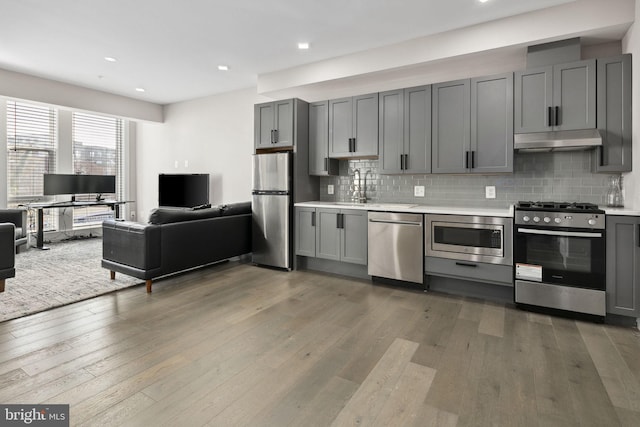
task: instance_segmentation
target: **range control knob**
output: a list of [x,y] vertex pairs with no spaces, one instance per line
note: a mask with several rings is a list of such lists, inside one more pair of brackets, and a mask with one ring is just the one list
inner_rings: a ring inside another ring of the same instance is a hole
[[535,222],[536,223],[540,222],[540,218],[536,216],[533,218],[534,223]]
[[588,224],[592,226],[596,224],[596,220],[592,218],[593,219],[589,219],[588,222]]
[[556,224],[560,224],[562,220],[560,219],[562,218],[556,217],[554,220],[554,221]]
[[549,223],[551,222],[551,218],[547,217],[544,217],[544,221],[545,223]]
[[530,219],[530,217],[525,215],[525,217],[524,215],[522,219],[524,222],[528,222]]

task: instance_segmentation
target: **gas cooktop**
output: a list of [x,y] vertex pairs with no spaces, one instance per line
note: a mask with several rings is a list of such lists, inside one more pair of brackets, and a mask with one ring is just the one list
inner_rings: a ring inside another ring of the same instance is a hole
[[516,209],[523,209],[537,211],[560,212],[604,212],[596,204],[576,202],[563,202],[541,201],[519,201],[516,205]]

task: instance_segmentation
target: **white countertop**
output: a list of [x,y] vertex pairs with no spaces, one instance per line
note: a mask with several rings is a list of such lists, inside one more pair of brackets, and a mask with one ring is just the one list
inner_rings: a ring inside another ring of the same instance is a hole
[[633,216],[640,216],[640,210],[636,210],[628,208],[615,208],[606,207],[602,208],[605,210],[606,215],[612,215]]
[[368,203],[334,202],[311,201],[295,203],[296,207],[324,208],[347,209],[374,211],[387,211],[409,213],[444,214],[469,215],[480,216],[509,217],[513,217],[513,206],[502,208],[484,208],[457,206],[438,206],[414,204],[390,203]]

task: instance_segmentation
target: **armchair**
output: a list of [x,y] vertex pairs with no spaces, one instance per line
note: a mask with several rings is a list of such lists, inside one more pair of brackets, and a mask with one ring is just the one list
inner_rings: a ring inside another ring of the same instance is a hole
[[15,276],[15,247],[14,243],[15,237],[15,226],[11,223],[0,223],[0,292],[4,292],[5,284],[5,280]]
[[0,209],[0,223],[12,223],[15,227],[15,241],[14,245],[16,254],[20,252],[20,247],[27,244],[27,210],[19,208],[17,209]]

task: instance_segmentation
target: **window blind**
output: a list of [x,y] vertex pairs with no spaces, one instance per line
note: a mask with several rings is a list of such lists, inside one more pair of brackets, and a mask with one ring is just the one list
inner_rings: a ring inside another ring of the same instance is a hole
[[[14,208],[21,204],[43,199],[43,173],[55,173],[57,144],[57,111],[49,107],[17,101],[10,100],[6,102],[7,114],[7,190],[8,206]],[[45,212],[45,229],[52,229],[55,225],[49,212]]]
[[[72,113],[73,165],[74,173],[90,175],[116,175],[116,194],[102,195],[110,199],[122,199],[124,194],[123,175],[123,134],[124,124],[122,119],[84,113]],[[78,226],[98,223],[113,216],[113,212],[108,207],[100,206],[88,208],[75,208],[74,213],[74,226]],[[93,199],[97,195],[84,195],[89,199]]]

